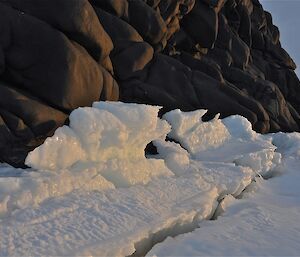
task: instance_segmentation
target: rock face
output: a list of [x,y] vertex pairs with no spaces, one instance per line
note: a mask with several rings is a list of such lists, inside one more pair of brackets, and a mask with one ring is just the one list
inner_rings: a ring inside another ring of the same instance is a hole
[[271,14],[263,10],[259,0],[47,0],[0,0],[0,161],[9,163],[15,166],[22,166],[28,152],[40,144],[60,126],[68,122],[68,114],[77,107],[91,105],[93,101],[106,100],[143,103],[163,106],[162,112],[177,108],[186,111],[198,109],[209,109],[204,119],[208,120],[218,113],[223,117],[236,114],[246,117],[252,124],[255,130],[263,133],[281,131],[299,131],[300,123],[300,83],[294,71],[296,65],[280,44],[278,28],[273,24]]

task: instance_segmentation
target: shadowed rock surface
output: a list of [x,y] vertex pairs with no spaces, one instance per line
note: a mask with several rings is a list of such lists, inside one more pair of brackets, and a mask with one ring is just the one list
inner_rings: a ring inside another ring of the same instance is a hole
[[0,161],[9,163],[15,166],[22,166],[27,153],[43,142],[47,136],[52,135],[56,128],[68,122],[68,114],[77,107],[89,106],[95,101],[106,100],[142,103],[160,105],[164,107],[162,113],[172,109],[179,108],[184,111],[199,109],[209,109],[204,119],[208,120],[218,113],[223,117],[236,114],[246,117],[252,124],[255,130],[262,133],[281,131],[299,131],[300,121],[300,83],[294,71],[296,65],[288,54],[280,45],[278,28],[273,24],[271,14],[263,10],[259,0],[47,0],[0,0]]

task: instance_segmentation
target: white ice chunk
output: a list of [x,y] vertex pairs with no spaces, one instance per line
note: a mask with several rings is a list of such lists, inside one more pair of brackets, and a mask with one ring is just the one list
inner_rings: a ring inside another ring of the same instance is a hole
[[226,127],[230,134],[236,138],[241,138],[245,140],[250,140],[256,138],[258,134],[254,131],[252,129],[252,124],[245,118],[241,116],[237,115],[233,115],[226,118],[222,119],[222,122]]
[[[216,162],[233,163],[240,166],[249,167],[257,174],[266,174],[280,164],[281,155],[275,152],[276,148],[273,144],[270,137],[260,135],[253,131],[251,123],[245,118],[237,115],[226,118],[220,121],[217,115],[212,121],[204,122],[201,119],[206,111],[201,110],[185,113],[179,110],[175,110],[168,113],[163,116],[172,126],[172,130],[168,135],[186,149],[190,155],[189,158],[203,162]],[[170,152],[168,158],[171,158]],[[187,158],[182,156],[182,158]]]
[[281,133],[277,133],[272,136],[272,142],[277,148],[278,152],[286,156],[292,156],[295,158],[299,158],[300,156],[300,134],[298,133],[283,133],[279,132]]
[[202,119],[203,115],[207,112],[204,110],[200,110],[192,112],[182,112],[178,109],[167,113],[162,117],[166,120],[172,125],[172,129],[169,135],[172,138],[179,141],[184,148],[187,149],[190,154],[194,155],[201,151],[213,148],[216,148],[223,144],[229,139],[230,135],[227,129],[222,122],[218,119],[218,115],[212,120],[208,122],[203,122]]
[[47,138],[43,145],[37,148],[28,154],[25,164],[33,168],[38,169],[57,170],[64,169],[71,166],[79,160],[85,160],[85,153],[81,146],[80,142],[75,134],[72,129],[66,126],[57,129],[53,137]]
[[57,172],[61,169],[66,169],[72,171],[72,166],[79,165],[91,167],[92,166],[96,168],[98,172],[117,186],[129,186],[138,183],[147,184],[153,177],[164,176],[171,176],[174,174],[165,167],[163,160],[147,159],[144,152],[145,147],[153,140],[160,138],[165,138],[170,129],[169,123],[158,118],[158,112],[161,107],[144,105],[117,103],[108,103],[102,102],[93,104],[94,108],[88,107],[77,109],[70,114],[70,127],[64,127],[58,130],[54,137],[47,139],[45,143],[29,154],[26,160],[26,164],[36,169],[53,170]]

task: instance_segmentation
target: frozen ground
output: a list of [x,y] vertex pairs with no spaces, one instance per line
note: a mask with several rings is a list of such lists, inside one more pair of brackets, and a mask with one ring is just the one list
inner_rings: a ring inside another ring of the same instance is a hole
[[[300,217],[299,197],[300,197],[298,168],[300,161],[300,134],[280,134],[261,136],[252,131],[250,123],[242,117],[234,116],[219,121],[218,117],[209,122],[202,122],[203,110],[187,113],[176,110],[164,115],[161,120],[156,116],[160,108],[144,105],[100,102],[94,104],[93,108],[82,108],[74,111],[70,118],[70,126],[61,128],[41,146],[27,156],[26,164],[33,168],[26,170],[14,169],[6,165],[0,166],[0,256],[38,256],[42,255],[69,256],[111,256],[150,255],[295,255],[299,253]],[[156,145],[159,154],[145,157],[144,149],[151,140]],[[175,141],[165,141],[167,135]],[[264,181],[261,176],[271,179]]]

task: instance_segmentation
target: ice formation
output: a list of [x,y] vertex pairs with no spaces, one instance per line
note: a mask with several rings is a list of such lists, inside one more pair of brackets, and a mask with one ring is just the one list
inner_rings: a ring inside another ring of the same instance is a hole
[[[62,256],[79,255],[127,256],[136,253],[145,254],[152,244],[162,241],[165,237],[193,230],[199,226],[199,222],[209,219],[214,215],[220,200],[238,196],[250,185],[255,177],[268,175],[283,168],[282,156],[288,153],[299,154],[299,134],[279,134],[263,136],[252,131],[251,125],[245,118],[234,116],[219,121],[218,117],[208,122],[202,122],[203,110],[187,113],[176,110],[166,114],[162,118],[158,117],[159,107],[134,104],[100,102],[95,104],[90,108],[79,108],[70,115],[70,125],[58,129],[53,137],[47,139],[45,143],[28,155],[26,163],[33,168],[26,170],[17,170],[7,166],[0,167],[0,218],[0,234],[7,235],[0,238],[0,255],[58,255]],[[144,151],[147,144],[152,141],[158,150],[158,155],[146,157]],[[166,135],[175,141],[166,141]]]
[[164,166],[163,160],[151,159],[146,159],[144,152],[147,144],[153,140],[161,138],[164,139],[170,130],[170,127],[167,122],[157,118],[159,107],[132,104],[110,103],[103,102],[94,104],[93,108],[86,107],[75,110],[70,116],[70,126],[59,128],[53,138],[48,138],[44,144],[29,154],[26,160],[27,165],[39,170],[50,170],[58,172],[62,169],[67,169],[72,170],[74,166],[89,167],[87,168],[96,167],[100,174],[117,186],[129,186],[138,183],[146,184],[150,181],[151,177],[160,176],[169,176],[173,174]]
[[172,166],[176,173],[188,170],[189,166],[200,167],[204,165],[208,162],[227,164],[235,164],[239,166],[248,167],[258,174],[263,175],[267,173],[279,164],[281,159],[281,154],[275,152],[276,148],[272,143],[270,138],[262,136],[253,131],[251,124],[248,120],[240,116],[232,116],[220,121],[217,116],[209,122],[202,122],[202,116],[207,112],[203,110],[188,113],[184,113],[179,110],[175,110],[165,114],[163,118],[171,124],[173,130],[167,135],[176,141],[181,145],[173,143],[156,140],[155,143],[170,169]]
[[205,110],[200,110],[192,112],[188,112],[184,113],[177,109],[173,111],[169,112],[162,117],[172,125],[172,129],[168,136],[177,140],[181,143],[181,144],[191,155],[195,155],[200,152],[213,148],[217,148],[225,143],[230,137],[229,133],[227,129],[217,115],[214,119],[209,122],[203,122],[202,118],[206,112]]

